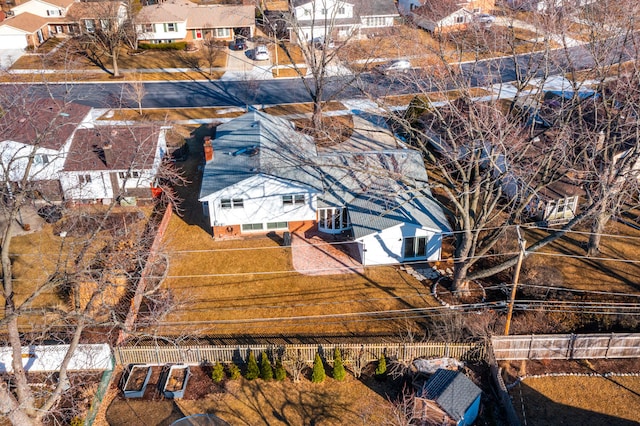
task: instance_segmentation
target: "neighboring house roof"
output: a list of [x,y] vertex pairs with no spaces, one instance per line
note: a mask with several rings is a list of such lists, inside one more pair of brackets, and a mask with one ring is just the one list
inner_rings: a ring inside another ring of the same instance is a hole
[[76,0],[39,0],[43,3],[45,3],[53,5],[59,7],[66,8],[73,4]]
[[0,25],[13,28],[29,34],[33,33],[49,23],[57,20],[60,18],[45,18],[26,12],[25,12],[3,21]]
[[438,369],[430,378],[416,396],[435,401],[450,417],[456,421],[462,419],[469,408],[482,393],[481,389],[462,373],[457,371],[442,369]]
[[67,16],[76,19],[98,19],[102,18],[105,19],[118,17],[121,7],[125,7],[124,3],[117,1],[102,1],[98,2],[92,1],[94,2],[75,2],[69,9]]
[[[398,15],[397,9],[393,0],[348,0],[342,2],[345,3],[354,5],[354,13],[360,16]],[[295,8],[312,2],[310,0],[292,0],[292,6]]]
[[255,6],[229,5],[209,5],[193,6],[190,6],[187,18],[187,28],[215,28],[219,27],[228,28],[233,28],[253,26],[255,23]]
[[[64,166],[64,171],[85,171],[134,170],[147,170],[153,167],[159,136],[161,130],[158,126],[144,125],[135,125],[133,126],[99,126],[89,129],[78,129],[75,134]],[[112,155],[105,154],[105,149],[108,145]]]
[[414,10],[414,14],[421,17],[434,22],[437,22],[449,16],[455,12],[463,9],[468,2],[461,2],[458,0],[425,0],[422,6],[419,7]]
[[7,112],[0,120],[0,141],[10,140],[26,144],[32,144],[37,143],[44,148],[59,150],[90,111],[91,107],[74,103],[65,103],[59,100],[47,99],[40,99],[23,105],[4,106]]
[[254,110],[216,128],[216,137],[213,141],[214,158],[205,164],[200,193],[200,199],[258,174],[285,179],[321,190],[320,177],[317,170],[312,166],[310,159],[317,153],[312,138],[296,131],[292,123],[282,118],[255,111]]
[[160,23],[187,22],[187,28],[214,28],[219,27],[230,28],[251,26],[255,24],[255,7],[251,6],[223,5],[199,5],[183,0],[173,0],[157,4],[156,5],[144,6],[138,14],[136,19],[138,23]]

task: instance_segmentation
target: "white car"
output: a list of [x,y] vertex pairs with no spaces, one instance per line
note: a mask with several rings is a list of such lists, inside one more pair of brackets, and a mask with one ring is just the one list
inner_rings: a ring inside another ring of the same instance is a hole
[[255,48],[254,53],[254,60],[259,61],[265,61],[270,59],[269,51],[265,45],[259,45]]
[[488,25],[490,25],[494,23],[496,19],[496,17],[492,15],[484,13],[482,13],[474,15],[473,20],[478,23]]
[[381,73],[386,74],[400,72],[406,73],[408,71],[412,69],[411,64],[409,60],[399,59],[401,60],[396,60],[392,61],[387,64],[381,66],[378,69]]

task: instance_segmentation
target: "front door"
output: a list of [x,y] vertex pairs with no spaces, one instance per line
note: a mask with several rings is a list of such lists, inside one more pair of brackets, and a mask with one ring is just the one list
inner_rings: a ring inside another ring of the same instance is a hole
[[39,44],[43,43],[44,39],[43,34],[41,29],[37,31],[37,35],[39,43]]
[[59,25],[57,25],[55,26],[56,30],[56,33],[61,34],[63,33],[63,27]]

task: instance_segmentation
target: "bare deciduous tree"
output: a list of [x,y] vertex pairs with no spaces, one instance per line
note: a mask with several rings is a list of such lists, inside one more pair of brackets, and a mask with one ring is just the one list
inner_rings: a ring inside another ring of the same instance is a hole
[[[94,333],[99,333],[103,339],[115,338],[127,314],[130,289],[139,279],[141,270],[150,260],[162,263],[162,258],[149,259],[148,252],[154,234],[146,213],[135,208],[121,209],[119,203],[127,188],[125,181],[107,204],[101,206],[67,209],[47,196],[47,188],[56,183],[57,174],[68,156],[64,150],[52,154],[52,144],[71,137],[86,115],[81,107],[62,100],[34,101],[23,86],[3,90],[0,102],[4,113],[0,120],[0,153],[2,160],[2,179],[3,197],[0,203],[3,225],[1,230],[0,255],[2,266],[2,297],[4,301],[0,329],[12,351],[12,372],[5,375],[0,383],[0,412],[16,425],[40,424],[53,418],[67,424],[76,413],[58,411],[59,403],[73,392],[74,379],[70,377],[69,364],[78,346]],[[70,345],[56,373],[57,380],[46,387],[46,392],[41,393],[29,383],[22,356],[23,347],[53,340]],[[42,247],[27,245],[14,224],[30,211],[30,220],[35,221],[35,211],[56,223],[36,231],[50,243]],[[125,167],[125,179],[135,179],[135,175],[128,172],[139,168],[147,159],[135,155]],[[151,295],[155,294],[159,287],[157,283],[145,290]],[[106,131],[101,135],[116,135],[114,131]],[[170,183],[166,176],[160,185]],[[131,138],[139,133],[132,129]]]

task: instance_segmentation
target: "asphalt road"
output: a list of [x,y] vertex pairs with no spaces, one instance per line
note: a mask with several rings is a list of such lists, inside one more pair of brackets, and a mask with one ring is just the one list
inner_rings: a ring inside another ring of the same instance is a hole
[[[143,99],[143,108],[163,108],[260,105],[307,102],[311,99],[301,79],[271,80],[150,82],[145,84],[145,95]],[[584,47],[580,46],[565,50],[557,50],[548,54],[538,53],[499,59],[494,59],[462,64],[460,68],[465,80],[475,86],[525,80],[527,76],[538,76],[564,74],[570,69],[579,70],[593,66],[593,60]],[[350,77],[329,77],[325,89],[325,99],[356,99],[364,97],[364,93],[376,97],[393,94],[417,93],[444,89],[442,82],[436,81],[428,76],[428,70],[421,70],[420,78],[407,78],[403,75],[383,76],[375,73],[359,75],[357,79]],[[135,106],[135,102],[126,96],[126,83],[97,83],[41,85],[30,86],[33,96],[47,96],[50,91],[55,98],[67,96],[78,102],[100,108],[127,106]],[[609,63],[620,62],[621,57],[612,53],[620,50],[621,42],[617,49],[610,49]]]

